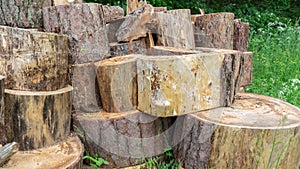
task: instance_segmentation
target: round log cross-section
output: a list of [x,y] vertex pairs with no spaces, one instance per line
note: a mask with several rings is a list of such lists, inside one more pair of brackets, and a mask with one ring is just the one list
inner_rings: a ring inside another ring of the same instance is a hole
[[7,128],[7,134],[10,140],[14,141],[20,144],[20,150],[30,150],[50,146],[68,137],[70,132],[71,113],[72,97],[72,86],[67,87],[56,91],[40,92],[35,92],[12,90],[5,90],[5,107],[4,117],[5,125]]
[[[177,130],[174,139],[183,138],[180,144],[177,145],[174,150],[176,158],[181,161],[185,169],[227,168],[241,168],[245,169],[262,168],[281,168],[298,169],[300,166],[300,109],[278,99],[254,94],[242,93],[244,94],[238,94],[235,103],[230,107],[225,107],[183,116],[183,122],[181,126],[177,126]],[[188,133],[184,137],[179,133]]]

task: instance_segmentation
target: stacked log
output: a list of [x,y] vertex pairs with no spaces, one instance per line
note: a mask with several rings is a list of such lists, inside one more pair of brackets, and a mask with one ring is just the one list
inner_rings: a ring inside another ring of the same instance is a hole
[[177,160],[180,160],[184,168],[252,168],[300,168],[300,156],[299,152],[300,148],[299,142],[300,136],[300,109],[278,99],[259,95],[243,93],[238,95],[234,104],[230,107],[225,107],[196,113],[180,117],[182,119],[182,123],[176,127],[174,141],[180,143],[174,148],[174,153]]
[[248,43],[249,39],[250,27],[248,23],[245,23],[243,22],[239,19],[235,19],[234,22],[234,32],[233,45],[233,49],[235,50],[239,50],[244,52],[248,51]]
[[82,0],[54,0],[53,3],[54,6],[65,5],[75,3],[82,3]]
[[5,77],[1,76],[0,77],[0,145],[3,145],[7,143],[7,138],[5,130],[6,130],[4,124],[3,126],[4,122],[4,81]]
[[147,158],[163,154],[164,151],[170,144],[172,133],[172,128],[170,128],[174,122],[174,118],[159,118],[147,115],[139,111],[133,111],[118,113],[111,113],[102,111],[98,113],[88,114],[74,114],[73,120],[74,120],[75,129],[83,137],[83,141],[86,146],[87,152],[91,155],[98,154],[109,162],[109,165],[102,166],[105,168],[118,168],[132,166],[143,163],[142,162]]
[[117,6],[103,5],[104,18],[105,22],[105,23],[109,23],[115,20],[116,20],[120,19],[124,17],[124,11],[121,7]]
[[2,0],[0,3],[0,25],[4,25],[13,27],[28,28],[33,28],[41,30],[43,29],[43,13],[42,9],[45,7],[48,7],[52,5],[52,0],[42,0],[44,1],[36,0],[26,0],[18,1]]
[[211,13],[213,14],[197,15],[193,15],[192,17],[192,21],[194,25],[195,45],[198,47],[219,48],[220,49],[233,49],[234,24],[234,14],[232,13]]

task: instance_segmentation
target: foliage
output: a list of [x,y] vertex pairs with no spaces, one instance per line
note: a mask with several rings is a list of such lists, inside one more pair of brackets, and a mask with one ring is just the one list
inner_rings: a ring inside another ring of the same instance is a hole
[[172,148],[167,148],[164,154],[159,156],[153,157],[147,160],[145,164],[146,169],[154,169],[152,168],[159,169],[178,169],[179,167],[179,162],[175,161],[174,156],[172,150]]
[[93,169],[97,169],[103,165],[104,163],[104,165],[108,165],[109,163],[109,162],[102,158],[98,157],[98,154],[93,155],[95,156],[91,156],[87,155],[83,157],[83,161],[84,159],[88,159],[90,161],[90,165]]

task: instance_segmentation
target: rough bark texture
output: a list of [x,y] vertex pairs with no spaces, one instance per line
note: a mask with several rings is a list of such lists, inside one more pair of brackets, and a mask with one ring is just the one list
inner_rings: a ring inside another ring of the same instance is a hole
[[299,142],[300,138],[300,109],[278,99],[259,95],[245,93],[237,95],[237,99],[231,107],[225,107],[201,112],[180,117],[183,122],[176,127],[174,140],[178,141],[178,138],[183,138],[181,142],[175,147],[174,152],[176,159],[181,161],[185,169],[192,169],[196,168],[201,169],[212,168],[241,168],[245,169],[260,168],[283,168],[298,169],[300,166],[300,146]]
[[234,22],[234,30],[233,45],[233,49],[236,50],[244,51],[244,52],[248,51],[248,43],[249,39],[250,27],[248,23],[241,22],[241,20],[239,19],[235,19]]
[[154,7],[154,12],[162,12],[166,13],[167,11],[167,7]]
[[6,146],[0,147],[0,167],[4,165],[3,164],[7,162],[11,156],[15,154],[18,151],[19,145],[15,142],[11,143],[4,145]]
[[74,0],[73,2],[69,2],[69,0],[53,0],[53,4],[54,6],[65,5],[77,3],[82,3],[82,0]]
[[122,56],[124,57],[117,57],[109,59],[104,60],[100,62],[95,63],[97,70],[97,76],[103,108],[108,112],[118,113],[119,112],[124,112],[132,110],[135,110],[137,103],[137,83],[136,78],[137,74],[136,61],[136,56],[126,56],[128,57]]
[[97,80],[96,79],[96,66],[92,63],[88,63],[84,64],[77,64],[73,66],[72,84],[73,88],[73,107],[76,113],[94,113],[99,111],[102,106],[101,103],[100,93]]
[[5,77],[1,76],[0,77],[0,145],[3,145],[7,143],[7,136],[5,130],[6,132],[6,129],[4,125],[3,126],[4,122],[4,83]]
[[146,53],[149,48],[149,46],[147,42],[147,38],[141,38],[141,39],[133,41],[134,42],[122,43],[110,43],[110,47],[111,57],[124,56],[124,55],[137,54],[146,54]]
[[234,14],[232,13],[211,13],[213,14],[197,15],[192,16],[192,20],[194,24],[195,43],[197,47],[207,47],[212,48],[229,49],[233,49],[234,24]]
[[191,20],[191,14],[189,9],[180,9],[176,10],[171,10],[166,12],[168,13],[164,13],[160,12],[156,13],[158,20],[159,24],[157,30],[153,32],[156,36],[157,40],[155,44],[158,46],[164,46],[180,48],[189,49],[194,49],[195,47],[194,37],[193,30],[193,26]]
[[33,92],[13,90],[5,90],[5,101],[4,126],[8,126],[7,133],[9,141],[14,141],[20,144],[20,150],[30,150],[53,145],[58,142],[68,137],[70,130],[71,111],[72,99],[72,88],[71,86],[59,90],[48,92]]
[[109,23],[113,21],[124,17],[124,12],[123,8],[122,8],[118,6],[103,5],[104,18],[105,22],[105,23]]
[[116,34],[116,33],[122,24],[125,20],[125,18],[122,18],[115,20],[111,22],[108,24],[106,24],[107,31],[107,35],[108,37],[109,43],[118,42],[118,40]]
[[241,59],[241,63],[242,67],[241,66],[242,71],[242,75],[240,79],[240,87],[250,86],[252,84],[253,72],[253,53],[251,52],[243,52],[242,55]]
[[0,26],[0,48],[0,74],[6,76],[5,87],[7,89],[41,91],[53,91],[67,86],[69,82],[67,77],[68,71],[68,37],[64,35],[59,35],[57,34],[40,32],[33,30],[14,28],[4,26]]
[[77,136],[70,136],[64,140],[50,147],[39,149],[28,151],[19,151],[18,153],[11,157],[7,164],[4,165],[3,168],[8,169],[14,169],[18,168],[27,169],[39,169],[43,168],[60,169],[82,169],[82,157],[84,152],[84,148],[81,142]]
[[108,57],[109,53],[109,45],[106,31],[105,22],[102,6],[101,4],[87,3],[83,3],[81,4],[77,4],[57,6],[44,8],[44,20],[45,30],[48,32],[54,32],[68,35],[72,45],[71,61],[79,64],[83,63],[87,63],[95,61],[99,61]]
[[3,0],[1,1],[0,2],[0,25],[11,26],[11,27],[30,28],[36,28],[42,30],[43,28],[43,8],[46,7],[51,6],[52,2],[52,0],[21,0],[17,1],[7,0]]
[[131,13],[139,7],[139,0],[127,0],[127,10],[126,11],[127,15]]
[[159,53],[157,50],[155,53],[160,55],[138,57],[137,64],[138,76],[137,80],[138,88],[138,109],[144,112],[157,116],[176,116],[199,111],[218,107],[230,105],[233,101],[238,85],[238,81],[241,75],[240,68],[240,57],[239,52],[235,51],[217,52],[212,51],[208,52],[191,51],[180,54],[181,50],[168,48],[170,49],[163,49],[167,54]]
[[103,158],[109,161],[109,165],[103,165],[103,168],[118,168],[141,164],[145,158],[162,154],[165,148],[169,146],[169,142],[171,138],[172,128],[168,128],[174,123],[173,118],[159,118],[147,115],[137,111],[121,113],[114,114],[102,112],[91,114],[74,114],[73,120],[78,132],[82,135],[84,135],[84,143],[88,152],[93,155],[97,153]]

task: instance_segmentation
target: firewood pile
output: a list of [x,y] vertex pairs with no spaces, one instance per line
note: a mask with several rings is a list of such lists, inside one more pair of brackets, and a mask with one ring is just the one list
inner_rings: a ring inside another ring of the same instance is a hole
[[217,13],[192,15],[189,9],[168,10],[164,7],[155,7],[142,1],[127,0],[127,16],[121,7],[79,1],[47,0],[43,1],[31,0],[12,1],[4,0],[0,4],[0,144],[4,145],[13,142],[18,144],[19,151],[13,150],[1,161],[2,168],[82,168],[84,151],[91,155],[97,154],[110,163],[102,168],[123,168],[141,164],[148,158],[163,154],[167,147],[172,147],[176,160],[180,161],[183,168],[279,168],[300,168],[300,163],[300,109],[278,99],[244,92],[244,88],[252,84],[252,53],[248,51],[249,25],[236,18],[233,13]]

